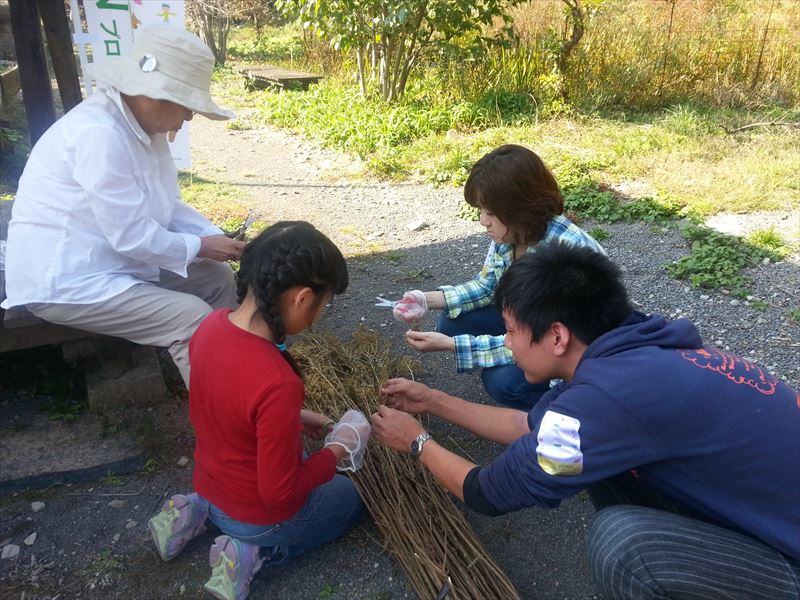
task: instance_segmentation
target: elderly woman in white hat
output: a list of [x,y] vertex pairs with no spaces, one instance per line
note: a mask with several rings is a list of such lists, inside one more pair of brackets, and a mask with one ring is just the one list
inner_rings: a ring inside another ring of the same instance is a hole
[[216,105],[209,92],[214,62],[212,53],[194,34],[162,24],[141,31],[129,55],[93,65],[92,74],[100,89],[49,128],[33,149],[20,181],[9,229],[6,260],[7,308],[21,305],[47,321],[102,334],[125,338],[140,344],[168,347],[188,387],[189,381],[188,341],[197,326],[211,310],[237,304],[233,272],[225,261],[238,259],[245,244],[228,238],[206,218],[180,200],[176,171],[165,134],[176,131],[196,113],[217,121],[234,115]]

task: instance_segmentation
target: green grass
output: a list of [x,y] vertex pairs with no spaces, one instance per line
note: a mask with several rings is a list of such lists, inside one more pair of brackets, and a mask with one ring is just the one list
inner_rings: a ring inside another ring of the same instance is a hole
[[264,27],[259,37],[253,27],[240,27],[233,30],[228,47],[228,58],[246,63],[261,63],[265,62],[290,67],[299,67],[306,66],[304,51],[300,28],[295,24],[282,27]]
[[[215,92],[243,114],[235,128],[269,124],[285,127],[329,146],[361,156],[370,175],[391,179],[419,178],[438,184],[463,185],[472,164],[485,153],[504,143],[518,143],[534,149],[553,170],[562,186],[569,186],[577,176],[601,189],[625,187],[632,183],[656,202],[693,215],[800,208],[800,180],[796,176],[796,165],[800,163],[800,129],[767,126],[732,135],[724,131],[745,123],[770,120],[778,115],[778,110],[744,111],[681,105],[650,113],[582,113],[576,110],[556,118],[542,119],[532,106],[512,95],[466,99],[445,92],[432,74],[411,86],[405,98],[387,107],[379,99],[363,99],[348,77],[332,76],[305,92],[245,91],[239,77],[228,72],[221,74]],[[781,113],[787,121],[800,119],[800,108],[789,114]]]
[[594,227],[588,232],[593,238],[599,242],[609,239],[613,235],[601,227]]
[[183,171],[179,175],[179,184],[183,200],[195,208],[217,225],[226,231],[234,231],[243,224],[248,215],[249,210],[243,201],[244,194],[239,188],[225,183],[218,182]]
[[110,487],[121,487],[125,482],[124,478],[112,472],[108,472],[102,480],[103,485]]
[[435,276],[425,268],[420,269],[408,271],[404,272],[401,276],[393,279],[394,282],[399,283],[405,281],[419,281],[419,282],[431,279]]
[[782,258],[790,254],[791,249],[788,243],[782,238],[780,234],[776,232],[774,226],[768,229],[758,230],[747,236],[746,240],[749,244],[766,252]]
[[337,594],[341,586],[333,584],[325,584],[317,593],[317,598],[329,598]]
[[389,262],[394,265],[396,265],[404,261],[407,255],[403,252],[394,250],[390,250],[383,253],[383,257]]

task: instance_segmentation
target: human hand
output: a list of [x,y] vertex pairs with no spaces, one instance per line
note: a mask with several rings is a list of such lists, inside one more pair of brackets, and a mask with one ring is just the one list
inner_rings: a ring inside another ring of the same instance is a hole
[[335,421],[325,415],[304,409],[301,412],[301,422],[303,425],[303,433],[312,439],[319,440],[335,425]]
[[412,290],[406,292],[401,300],[398,301],[393,309],[393,315],[396,320],[409,324],[419,322],[426,315],[428,308],[428,304],[424,292],[417,290]]
[[346,412],[325,437],[325,448],[332,445],[344,448],[345,456],[338,461],[337,470],[354,472],[363,466],[363,459],[366,452],[367,444],[371,431],[370,423],[362,412],[351,409]]
[[371,418],[375,437],[380,444],[398,451],[408,453],[410,449],[411,442],[419,435],[425,432],[424,428],[413,416],[386,406],[382,404]]
[[231,260],[238,260],[241,256],[245,246],[245,242],[231,239],[221,233],[216,235],[206,236],[200,238],[201,246],[197,256],[200,258],[208,258],[219,262],[223,262]]
[[453,338],[438,332],[421,332],[410,330],[405,333],[406,341],[415,349],[422,352],[443,351],[451,351],[455,350],[455,344]]
[[380,396],[381,400],[387,407],[414,414],[428,412],[429,408],[429,404],[434,394],[434,390],[424,384],[403,378],[395,378],[387,381],[380,389]]

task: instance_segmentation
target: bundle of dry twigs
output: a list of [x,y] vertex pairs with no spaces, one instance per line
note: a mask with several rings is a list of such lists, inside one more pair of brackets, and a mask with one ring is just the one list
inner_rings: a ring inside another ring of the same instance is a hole
[[[384,540],[385,548],[399,560],[410,582],[420,597],[427,600],[437,598],[447,583],[450,591],[447,597],[453,600],[517,599],[519,596],[507,577],[484,549],[470,526],[449,495],[414,458],[384,448],[371,439],[363,468],[353,475],[353,479]],[[307,408],[336,417],[352,407],[370,415],[379,406],[378,389],[387,378],[399,376],[413,377],[413,361],[393,355],[387,343],[374,333],[359,329],[347,345],[330,335],[307,334],[291,351],[303,368],[307,384]]]

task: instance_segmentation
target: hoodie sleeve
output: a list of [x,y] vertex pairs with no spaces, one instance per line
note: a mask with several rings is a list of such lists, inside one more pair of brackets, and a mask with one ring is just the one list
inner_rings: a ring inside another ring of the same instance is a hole
[[574,385],[543,406],[537,406],[530,416],[531,432],[515,441],[492,463],[479,472],[480,487],[488,500],[501,512],[509,512],[532,506],[555,507],[563,499],[574,495],[591,484],[664,457],[667,453],[656,432],[648,431],[640,421],[603,389],[591,384]]

